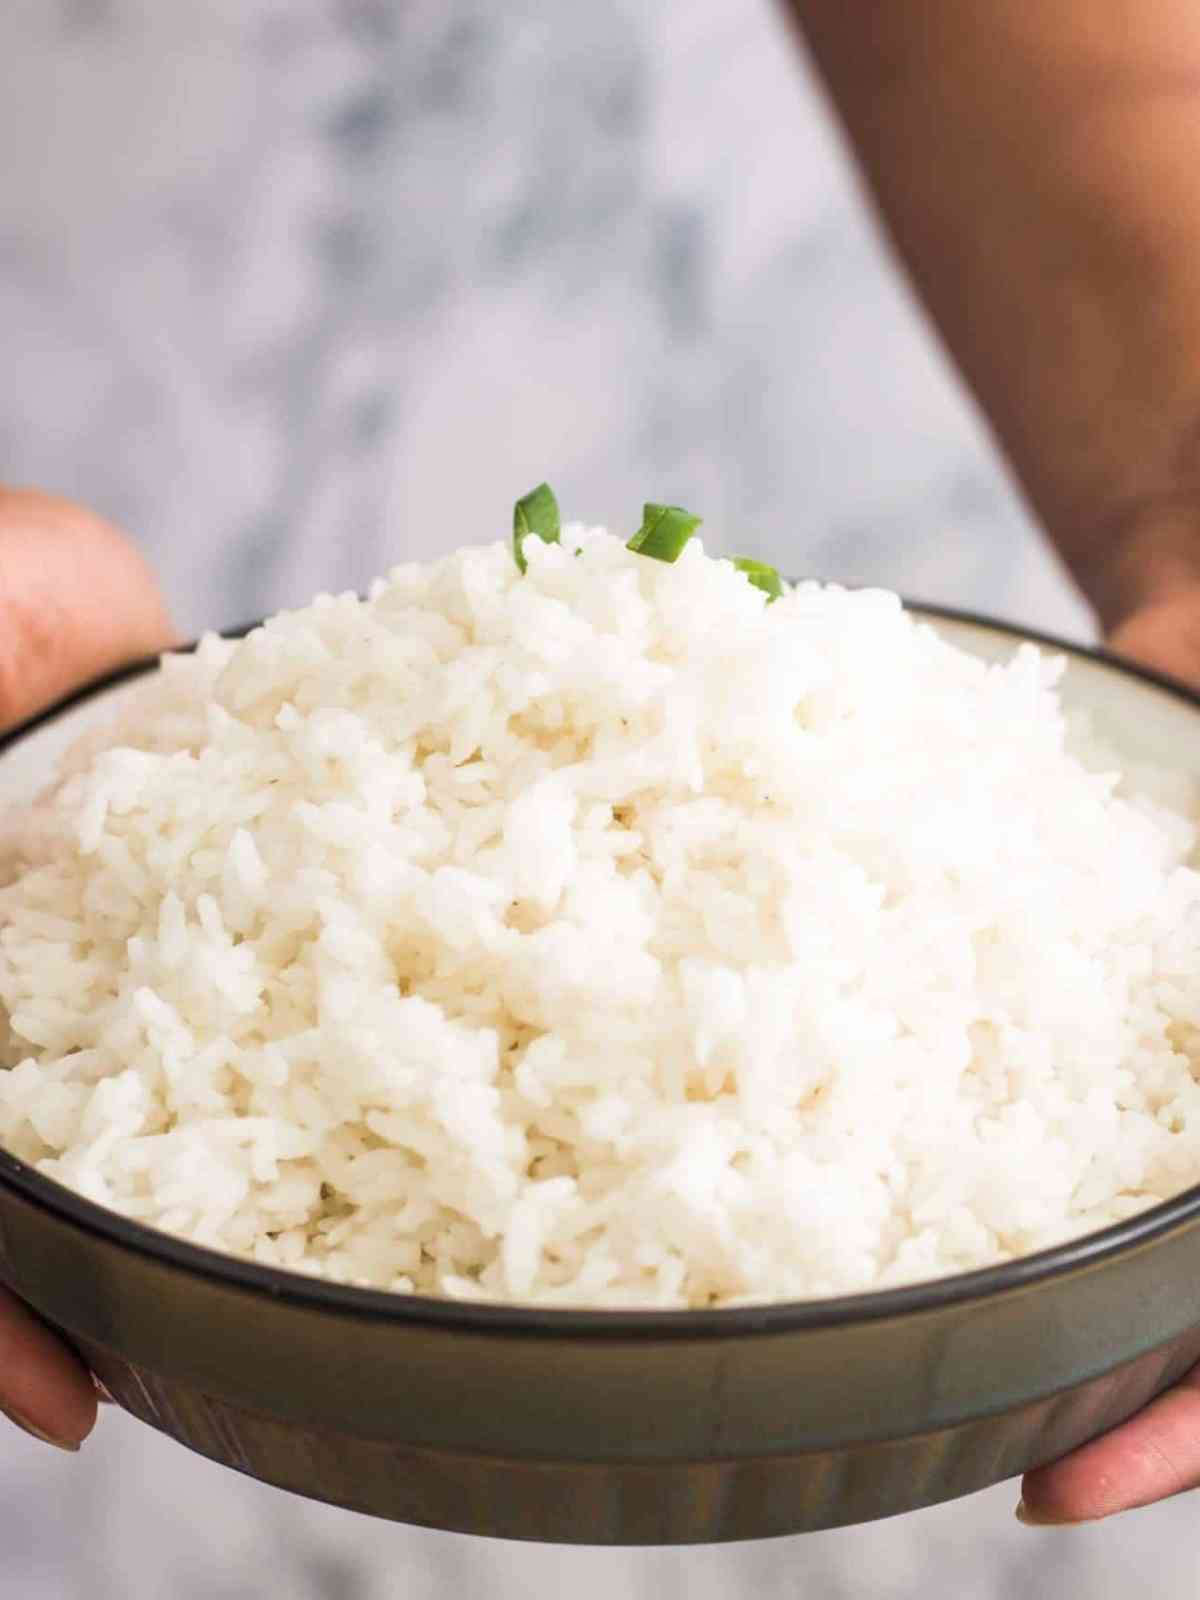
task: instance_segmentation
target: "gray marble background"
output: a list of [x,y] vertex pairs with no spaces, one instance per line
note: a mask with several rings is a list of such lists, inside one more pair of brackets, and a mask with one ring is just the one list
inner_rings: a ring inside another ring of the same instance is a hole
[[[707,514],[709,541],[754,551],[790,571],[885,584],[1080,635],[1091,623],[1024,514],[978,422],[876,241],[818,94],[766,0],[614,0],[606,8],[507,0],[2,0],[0,26],[0,478],[74,494],[132,529],[157,564],[184,627],[220,626],[332,587],[358,586],[393,561],[504,533],[513,497],[551,475],[570,514],[625,523],[648,497],[680,500]],[[1200,1535],[1190,1497],[1093,1530],[1031,1533],[1011,1521],[1016,1486],[881,1526],[739,1548],[634,1553],[509,1546],[384,1526],[291,1498],[226,1474],[116,1415],[74,1461],[0,1434],[0,1596],[36,1600],[366,1600],[545,1595],[703,1600],[904,1600],[914,1596],[1193,1600],[1200,1587]]]

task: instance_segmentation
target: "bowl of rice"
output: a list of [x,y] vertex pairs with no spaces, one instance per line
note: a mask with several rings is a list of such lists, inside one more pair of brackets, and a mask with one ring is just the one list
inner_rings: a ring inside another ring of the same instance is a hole
[[1131,1415],[1200,1358],[1200,699],[1105,655],[877,592],[784,582],[760,562],[709,557],[685,512],[651,505],[632,540],[561,520],[545,486],[518,504],[512,539],[397,568],[365,597],[337,595],[98,683],[0,743],[0,1277],[70,1339],[120,1406],[206,1456],[283,1488],[386,1518],[494,1536],[587,1543],[665,1544],[760,1537],[865,1521],[965,1494],[1053,1459]]

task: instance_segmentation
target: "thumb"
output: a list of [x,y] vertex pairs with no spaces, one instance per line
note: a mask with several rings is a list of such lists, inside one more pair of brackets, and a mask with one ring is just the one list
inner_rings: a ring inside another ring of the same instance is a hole
[[0,729],[14,726],[88,680],[129,661],[169,647],[175,636],[151,573],[134,546],[112,526],[78,506],[34,491],[0,489]]
[[1137,610],[1113,630],[1107,642],[1111,649],[1147,667],[1200,688],[1200,588],[1189,587]]

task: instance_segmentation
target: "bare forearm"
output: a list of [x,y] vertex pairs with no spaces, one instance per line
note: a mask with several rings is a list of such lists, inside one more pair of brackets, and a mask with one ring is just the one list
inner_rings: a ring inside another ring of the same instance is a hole
[[1107,622],[1183,582],[1200,584],[1200,7],[1192,0],[804,0],[792,0],[892,234],[953,354],[978,395],[1038,512]]

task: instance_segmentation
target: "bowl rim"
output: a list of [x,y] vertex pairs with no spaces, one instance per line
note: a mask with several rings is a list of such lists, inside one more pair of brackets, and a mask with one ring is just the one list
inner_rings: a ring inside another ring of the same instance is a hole
[[[1200,1220],[1200,1183],[1118,1223],[1001,1264],[889,1288],[809,1300],[764,1301],[707,1309],[575,1308],[441,1298],[330,1281],[250,1261],[171,1235],[103,1207],[43,1174],[0,1148],[0,1186],[68,1225],[187,1274],[299,1307],[373,1321],[393,1321],[449,1331],[602,1340],[698,1340],[784,1334],[928,1314],[1014,1292],[1102,1264]],[[962,624],[1089,662],[1162,691],[1200,713],[1200,693],[1181,681],[1110,652],[970,610],[902,597],[905,608],[918,617]],[[27,737],[93,699],[157,670],[161,656],[140,659],[91,681],[0,735],[0,760]],[[256,622],[223,631],[224,638],[240,639],[262,624]],[[197,648],[194,640],[164,654],[186,654]]]

